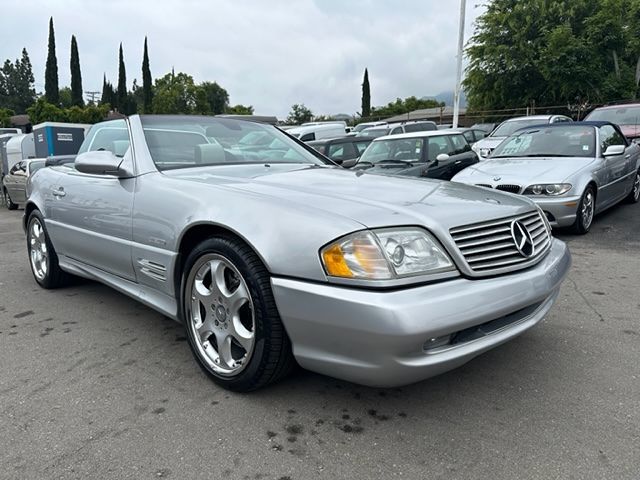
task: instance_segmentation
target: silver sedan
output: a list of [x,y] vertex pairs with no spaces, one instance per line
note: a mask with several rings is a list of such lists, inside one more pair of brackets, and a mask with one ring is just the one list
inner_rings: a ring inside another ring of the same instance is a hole
[[529,127],[518,131],[498,146],[488,160],[464,170],[453,177],[453,181],[496,189],[526,196],[536,202],[543,210],[553,226],[572,227],[576,233],[583,234],[589,231],[595,215],[625,199],[635,204],[640,198],[640,146],[625,139],[617,126],[607,122],[574,122]]
[[[366,385],[387,386],[407,384],[449,370],[531,328],[549,313],[572,261],[565,243],[553,238],[543,213],[528,199],[447,182],[378,175],[338,168],[314,150],[271,126],[236,119],[177,116],[137,116],[96,125],[90,130],[74,163],[43,169],[31,178],[24,220],[30,264],[36,281],[44,288],[62,287],[70,274],[100,281],[184,324],[191,349],[203,370],[222,386],[241,392],[259,388],[284,376],[295,362],[311,370]],[[254,146],[242,140],[258,132],[271,138]]]

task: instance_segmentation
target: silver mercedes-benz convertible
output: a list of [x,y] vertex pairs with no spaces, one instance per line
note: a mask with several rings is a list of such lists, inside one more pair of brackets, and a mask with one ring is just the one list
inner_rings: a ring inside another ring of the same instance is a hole
[[[393,386],[415,382],[463,364],[475,356],[524,332],[548,315],[572,260],[565,244],[551,236],[550,227],[540,209],[528,199],[444,181],[402,178],[341,169],[318,153],[274,127],[237,119],[184,116],[135,116],[95,125],[89,132],[74,163],[41,169],[30,178],[24,218],[30,264],[36,281],[46,289],[62,286],[70,273],[102,282],[185,324],[191,349],[202,368],[220,385],[240,392],[256,389],[284,376],[297,361],[303,368],[366,385]],[[257,132],[271,139],[257,145],[241,140]]]

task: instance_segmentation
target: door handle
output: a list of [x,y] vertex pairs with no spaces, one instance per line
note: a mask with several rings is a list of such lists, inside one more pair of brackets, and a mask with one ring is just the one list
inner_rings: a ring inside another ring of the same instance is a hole
[[58,189],[54,189],[52,192],[53,195],[57,197],[64,197],[66,194],[63,187],[59,187]]
[[629,159],[631,156],[632,155],[629,154],[625,155],[625,159]]
[[462,160],[458,160],[453,163],[456,165],[461,164],[462,162]]

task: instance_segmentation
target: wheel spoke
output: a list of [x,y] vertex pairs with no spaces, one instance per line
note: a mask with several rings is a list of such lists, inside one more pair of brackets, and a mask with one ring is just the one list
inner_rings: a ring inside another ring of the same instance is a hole
[[240,282],[238,286],[234,292],[229,294],[226,298],[229,306],[230,311],[234,314],[238,312],[243,305],[249,301],[249,294],[243,282]]
[[216,295],[221,296],[227,298],[229,295],[228,289],[226,285],[225,276],[226,264],[222,261],[217,259],[209,262],[210,269],[211,273],[212,283],[211,289]]
[[209,320],[205,320],[200,323],[200,325],[195,327],[199,336],[200,340],[203,344],[208,341],[211,336],[214,332],[213,326]]
[[238,316],[234,316],[229,322],[229,333],[242,347],[246,352],[250,351],[252,347],[254,339],[254,332],[247,330],[241,322]]
[[218,352],[220,360],[226,368],[232,369],[236,368],[235,361],[232,356],[231,349],[232,339],[231,335],[220,334],[215,337],[218,339]]

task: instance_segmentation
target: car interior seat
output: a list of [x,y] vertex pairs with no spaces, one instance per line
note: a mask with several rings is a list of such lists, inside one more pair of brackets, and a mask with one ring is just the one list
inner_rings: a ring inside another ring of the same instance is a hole
[[221,145],[213,143],[214,144],[203,144],[195,146],[195,163],[200,165],[211,165],[225,163],[226,157],[224,149]]

